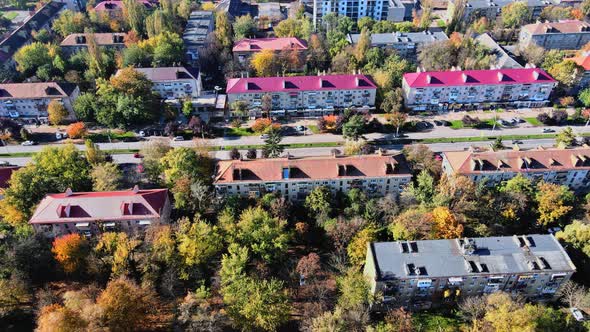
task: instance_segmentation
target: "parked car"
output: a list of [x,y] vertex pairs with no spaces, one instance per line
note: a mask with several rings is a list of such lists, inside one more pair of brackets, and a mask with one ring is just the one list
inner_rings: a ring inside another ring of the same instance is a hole
[[134,158],[143,158],[143,154],[142,156],[141,154],[137,152],[133,154]]
[[61,132],[59,131],[55,133],[56,139],[59,140],[67,138],[68,136],[66,132]]
[[583,312],[577,308],[573,307],[571,308],[570,309],[570,313],[571,311],[573,317],[578,321],[583,321],[585,320]]
[[29,140],[25,141],[20,144],[23,146],[32,146],[36,144],[36,142]]
[[558,232],[563,230],[559,227],[551,227],[548,229],[548,233],[550,234],[554,234],[553,235]]
[[436,120],[434,120],[434,122],[436,126],[440,126],[443,125],[442,121]]
[[551,133],[555,132],[555,130],[548,128],[544,128],[543,131],[543,133]]
[[182,136],[177,136],[172,139],[174,141],[184,141],[184,137]]
[[263,134],[258,137],[261,139],[268,139],[269,137],[269,135],[267,134]]
[[13,118],[17,118],[21,115],[18,112],[14,111],[10,111],[9,114],[10,117]]
[[441,120],[441,121],[444,127],[445,126],[450,126],[452,125],[450,121],[445,120]]
[[297,126],[296,129],[298,131],[302,132],[306,130],[306,129],[305,127],[300,125],[301,126]]
[[524,143],[520,140],[512,140],[512,144],[522,144]]

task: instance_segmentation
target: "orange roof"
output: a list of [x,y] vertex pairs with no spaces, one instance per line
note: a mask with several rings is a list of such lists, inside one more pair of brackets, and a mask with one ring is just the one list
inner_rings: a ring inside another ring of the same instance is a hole
[[233,52],[257,52],[268,49],[275,51],[280,51],[284,49],[290,49],[307,50],[307,44],[304,40],[294,37],[282,37],[280,38],[256,38],[252,39],[248,38],[240,40],[235,43],[233,48]]
[[556,171],[564,171],[576,169],[590,169],[590,148],[585,148],[565,149],[554,148],[546,149],[541,148],[532,150],[509,150],[477,152],[467,151],[462,151],[444,152],[443,155],[448,162],[455,173],[462,174],[480,174],[488,172],[544,172],[549,170]]
[[586,71],[590,70],[590,55],[587,54],[589,53],[584,53],[584,55],[578,56],[569,59],[575,62],[580,66],[582,66]]
[[[97,45],[111,45],[124,44],[124,39],[127,33],[95,33],[91,34],[76,33],[66,36],[59,46],[70,46],[87,45],[86,39],[93,35]],[[83,37],[83,39],[80,38]]]
[[262,182],[306,179],[310,180],[369,177],[405,177],[412,176],[402,153],[395,155],[371,155],[340,157],[311,157],[244,160],[236,160],[220,161],[217,166],[215,183],[229,183],[238,181],[253,182]]

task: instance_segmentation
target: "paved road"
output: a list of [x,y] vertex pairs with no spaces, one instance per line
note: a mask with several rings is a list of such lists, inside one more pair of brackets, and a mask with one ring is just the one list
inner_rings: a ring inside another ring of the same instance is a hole
[[[461,142],[457,143],[442,143],[428,144],[431,149],[436,152],[464,150],[472,146],[484,147],[489,146],[490,142]],[[330,155],[334,147],[321,147],[319,148],[309,148],[287,149],[284,152],[296,157],[305,156],[321,156]],[[538,139],[536,140],[524,140],[520,147],[525,148],[534,148],[540,146],[550,147],[555,143],[553,139]],[[134,158],[132,154],[116,154],[112,156],[116,163],[139,163],[140,159]],[[24,166],[32,159],[29,157],[9,157],[0,158],[0,162],[5,161],[15,165]],[[229,151],[216,151],[211,155],[218,159],[229,159]],[[381,147],[390,151],[398,151],[402,149],[404,145],[388,145]],[[512,144],[509,140],[503,143],[508,147]],[[240,151],[245,154],[245,149]],[[339,148],[340,152],[343,149]]]

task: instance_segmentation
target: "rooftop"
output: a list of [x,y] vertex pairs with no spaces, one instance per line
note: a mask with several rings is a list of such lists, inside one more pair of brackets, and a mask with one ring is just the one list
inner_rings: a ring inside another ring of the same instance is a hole
[[524,25],[522,29],[533,35],[541,34],[556,33],[590,33],[590,24],[582,21],[574,20],[563,20],[556,22],[539,22],[532,24]]
[[[377,33],[371,34],[371,46],[389,45],[407,43],[424,44],[442,40],[448,40],[447,35],[441,30],[428,30],[421,32],[403,32],[381,33]],[[360,34],[349,34],[347,38],[349,43],[356,44],[360,38]]]
[[339,157],[317,157],[283,158],[248,160],[236,160],[220,161],[217,166],[217,171],[214,183],[229,183],[238,181],[255,182],[278,181],[292,179],[300,180],[302,179],[315,180],[362,177],[387,177],[411,176],[410,171],[402,154],[392,155],[375,155]]
[[268,50],[279,51],[285,49],[292,49],[307,50],[307,43],[303,40],[298,38],[292,37],[286,37],[284,38],[260,38],[250,39],[246,38],[236,42],[233,48],[233,52],[256,52],[264,50]]
[[[107,11],[122,10],[124,6],[123,1],[119,0],[106,0],[108,1],[104,1],[97,4],[94,9],[97,11]],[[142,4],[144,5],[146,9],[151,9],[155,7],[155,4],[151,2],[148,0],[136,0],[137,2]]]
[[66,97],[71,95],[75,90],[77,86],[72,83],[44,82],[40,82],[36,83],[12,83],[0,84],[0,100],[7,99],[28,99],[32,98],[61,97]]
[[370,244],[377,271],[377,277],[381,280],[389,280],[422,277],[429,278],[469,276],[522,273],[557,272],[568,272],[575,271],[575,267],[563,248],[552,234],[545,235],[527,235],[479,238],[412,241],[380,242]]
[[194,47],[199,47],[204,44],[208,34],[212,31],[213,25],[213,13],[208,11],[193,11],[191,13],[184,31],[183,35],[183,39],[184,43],[187,48]]
[[496,63],[497,67],[507,69],[519,69],[524,67],[513,58],[510,55],[504,48],[500,45],[487,33],[483,33],[475,38],[477,42],[483,45],[492,50],[496,58]]
[[570,59],[575,62],[579,65],[583,67],[586,71],[589,71],[590,69],[590,53],[588,52],[584,52],[580,55],[572,58]]
[[567,149],[554,148],[546,149],[542,148],[530,150],[507,150],[478,152],[466,151],[461,151],[443,152],[443,157],[448,161],[454,172],[461,174],[479,174],[487,172],[544,172],[548,170],[559,171],[564,171],[574,169],[590,169],[590,148],[585,147],[581,148]]
[[[160,67],[156,68],[133,68],[137,71],[144,74],[148,79],[155,82],[158,81],[173,81],[181,79],[195,79],[199,76],[198,70],[193,68],[179,67]],[[120,70],[118,70],[116,74],[117,75],[119,74]]]
[[140,218],[147,219],[159,218],[167,199],[168,189],[160,189],[140,190],[136,187],[131,190],[103,192],[73,192],[69,189],[65,193],[49,194],[40,202],[30,220],[31,224],[56,223],[78,221],[100,221],[133,220]]
[[109,45],[124,44],[124,39],[127,34],[125,33],[96,33],[90,34],[78,33],[67,35],[63,40],[60,45],[62,46],[68,46],[87,45],[87,41],[92,35],[97,45]]
[[501,84],[520,84],[543,83],[552,83],[557,82],[543,70],[539,68],[520,68],[518,69],[502,69],[450,71],[404,73],[403,78],[410,87],[428,87],[451,86],[480,85]]
[[296,92],[301,91],[342,90],[365,89],[376,89],[376,85],[371,80],[368,76],[358,74],[356,75],[334,75],[312,76],[274,77],[238,78],[229,79],[227,85],[226,91],[228,94],[235,93],[244,93],[253,92],[257,93],[264,92]]
[[[500,8],[504,7],[514,2],[514,0],[467,0],[466,7],[474,9],[491,8],[489,7],[496,8],[494,7]],[[548,4],[546,0],[523,0],[530,7],[544,7],[548,5],[553,5],[553,4],[557,5],[559,3],[554,3],[550,0]]]

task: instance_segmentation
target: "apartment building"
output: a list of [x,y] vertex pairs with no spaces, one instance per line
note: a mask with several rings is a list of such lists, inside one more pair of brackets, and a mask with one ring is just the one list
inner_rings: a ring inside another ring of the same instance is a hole
[[433,111],[484,109],[499,107],[511,108],[526,107],[541,107],[547,104],[551,93],[557,82],[543,70],[538,68],[523,68],[519,69],[459,70],[432,72],[425,72],[407,73],[403,75],[402,85],[406,107],[416,111],[428,110]]
[[373,310],[385,310],[391,307],[404,307],[416,310],[436,307],[444,303],[456,303],[469,296],[477,296],[502,291],[515,296],[522,296],[528,300],[541,302],[556,300],[556,294],[562,285],[570,279],[576,268],[563,248],[553,235],[520,235],[497,237],[385,242],[375,242],[368,245],[364,274],[369,281],[371,293],[383,295],[383,302],[374,306]]
[[[447,8],[447,14],[450,19],[455,11],[456,5],[464,4],[464,10],[462,19],[468,22],[472,22],[478,18],[485,17],[490,21],[496,21],[501,15],[502,8],[516,1],[513,0],[469,0],[465,3],[459,0],[449,0]],[[576,0],[575,1],[561,0],[528,0],[523,2],[526,3],[529,10],[530,16],[526,19],[530,20],[539,18],[544,8],[548,6],[577,6],[580,2]]]
[[450,175],[455,174],[466,176],[476,182],[485,180],[488,185],[495,185],[512,178],[519,174],[529,178],[568,186],[575,190],[587,188],[590,183],[590,147],[581,147],[572,149],[550,148],[542,148],[526,150],[474,151],[463,151],[443,152],[442,167],[444,172]]
[[[250,117],[262,117],[262,98],[266,95],[271,95],[271,114],[278,116],[319,116],[333,113],[343,108],[354,107],[373,108],[375,104],[376,86],[367,75],[357,74],[353,75],[332,75],[310,76],[275,77],[241,78],[229,79],[226,90],[229,106],[236,101],[246,102]],[[243,116],[238,114],[231,114],[231,116]]]
[[590,25],[586,22],[575,20],[564,20],[557,22],[538,22],[534,24],[529,24],[522,27],[519,36],[519,47],[525,48],[532,44],[540,46],[546,49],[573,50],[579,50],[590,41]]
[[214,17],[213,12],[207,11],[192,11],[189,17],[183,34],[183,42],[184,42],[186,58],[189,63],[196,64],[199,58],[199,53],[207,44],[207,38],[214,28]]
[[[180,67],[160,67],[158,68],[134,68],[139,72],[145,75],[149,80],[153,82],[153,86],[152,90],[160,95],[164,99],[172,99],[179,100],[189,98],[196,98],[201,94],[202,86],[200,73],[196,68]],[[120,72],[120,69],[116,74],[117,76]]]
[[245,197],[259,197],[267,193],[277,193],[291,200],[303,200],[315,187],[326,186],[334,193],[339,192],[346,192],[354,188],[361,189],[370,196],[398,195],[411,180],[412,175],[403,154],[389,155],[381,155],[316,157],[259,159],[255,160],[235,160],[221,161],[217,164],[214,184],[217,194],[221,196],[235,195]]
[[40,202],[29,222],[37,232],[49,237],[54,237],[74,233],[78,233],[90,236],[109,231],[121,231],[129,233],[134,233],[142,231],[149,225],[159,223],[168,223],[171,208],[167,189],[160,189],[140,190],[137,186],[130,190],[102,192],[72,192],[69,188],[65,193],[49,194]]
[[52,23],[66,7],[64,3],[51,1],[44,5],[30,16],[23,23],[0,42],[0,62],[6,69],[15,70],[15,63],[12,56],[22,47],[33,42],[33,32],[39,31],[43,29],[51,30]]
[[60,46],[64,54],[70,55],[88,48],[89,41],[93,38],[96,45],[104,49],[121,50],[125,47],[125,41],[126,33],[92,33],[88,34],[82,33],[77,33],[66,36],[60,44]]
[[246,38],[235,42],[232,50],[235,58],[242,63],[247,63],[253,54],[265,50],[271,50],[276,53],[286,50],[291,51],[298,51],[302,59],[304,59],[307,49],[307,45],[306,41],[295,37],[285,37],[281,38]]
[[75,100],[79,95],[80,91],[77,85],[70,83],[46,82],[41,82],[37,83],[14,83],[0,84],[0,116],[7,117],[47,117],[47,108],[50,102],[54,100],[59,101],[70,113],[70,119],[74,119],[73,104]]
[[376,20],[387,20],[395,22],[401,22],[411,18],[411,14],[416,4],[416,1],[406,0],[362,0],[358,1],[348,0],[318,0],[317,8],[319,17],[324,16],[330,13],[336,13],[340,16],[347,16],[351,18],[355,21],[362,17],[370,17]]
[[[122,15],[124,8],[124,4],[122,0],[106,0],[108,1],[103,1],[97,4],[93,9],[98,13],[104,13],[112,17],[116,17]],[[135,0],[140,4],[144,6],[145,10],[154,10],[157,6],[157,2],[152,2],[148,0]]]
[[[440,29],[432,29],[419,32],[406,32],[378,33],[371,34],[371,47],[378,47],[384,49],[394,50],[397,54],[406,59],[416,62],[417,60],[417,53],[420,48],[432,43],[440,41],[448,40],[448,36]],[[360,34],[348,34],[347,39],[350,44],[356,45],[360,38]]]
[[590,52],[581,52],[583,53],[570,59],[575,62],[580,66],[584,68],[584,72],[579,82],[575,88],[574,93],[587,88],[590,87]]

